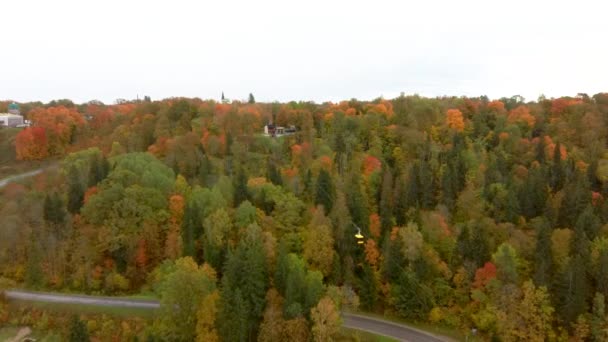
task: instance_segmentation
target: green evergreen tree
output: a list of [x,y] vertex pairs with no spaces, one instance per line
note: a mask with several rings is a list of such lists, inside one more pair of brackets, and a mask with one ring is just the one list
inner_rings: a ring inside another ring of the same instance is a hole
[[608,250],[603,249],[600,253],[598,260],[598,264],[595,273],[595,282],[597,285],[597,291],[606,297],[608,297]]
[[266,256],[262,245],[260,228],[254,224],[248,227],[246,232],[234,251],[229,254],[224,269],[224,275],[222,279],[222,294],[220,314],[220,331],[223,336],[236,336],[238,341],[255,339],[265,304],[265,297],[268,284]]
[[406,271],[402,271],[398,281],[391,289],[392,301],[399,315],[405,318],[414,319],[423,319],[427,317],[429,312],[434,306],[435,304],[432,290],[427,286],[419,282],[414,273]]
[[[182,256],[190,256],[194,258],[196,254],[195,244],[196,240],[195,234],[197,220],[199,216],[199,212],[195,211],[192,204],[188,203],[185,208],[180,231],[181,231],[182,243]],[[212,264],[213,268],[219,265]]]
[[418,173],[419,197],[420,207],[428,210],[433,209],[436,203],[436,192],[437,192],[435,179],[429,162],[424,160],[420,164],[419,175]]
[[69,331],[69,335],[68,340],[71,342],[86,342],[90,341],[90,339],[86,324],[75,315],[74,315],[70,321]]
[[255,104],[255,102],[256,102],[253,94],[251,93],[249,93],[248,102],[250,104]]
[[588,309],[587,297],[590,290],[586,271],[587,267],[584,258],[579,255],[575,255],[568,264],[565,270],[561,273],[557,291],[558,298],[557,312],[562,319],[568,324],[575,322],[579,315],[586,313]]
[[392,200],[393,192],[393,183],[391,174],[390,170],[386,169],[383,176],[379,206],[378,210],[379,210],[381,226],[381,231],[385,232],[390,230],[393,226],[393,198]]
[[71,166],[69,170],[68,177],[68,199],[67,208],[70,213],[74,214],[78,213],[83,205],[84,198],[84,194],[85,190],[81,181],[80,176],[75,166]]
[[605,305],[605,297],[600,293],[596,293],[593,301],[592,314],[590,328],[591,335],[594,341],[599,342],[608,340],[608,329],[606,329],[608,325],[608,317],[606,316]]
[[586,177],[578,172],[574,179],[565,186],[564,187],[564,194],[559,211],[559,224],[565,227],[573,227],[575,224],[579,216],[591,202],[591,193],[589,188],[589,184]]
[[290,319],[306,313],[304,310],[304,305],[306,289],[306,270],[304,260],[294,254],[289,254],[287,257],[287,273],[285,279],[285,293],[284,314]]
[[559,142],[555,146],[553,154],[553,162],[551,167],[550,176],[550,185],[554,193],[561,190],[564,185],[565,178],[564,173],[564,168],[562,163],[561,154],[561,150],[560,152],[561,146]]
[[546,144],[545,143],[545,138],[546,137],[543,136],[539,137],[539,141],[536,148],[536,156],[535,158],[540,164],[544,164],[546,160],[545,151]]
[[62,200],[58,193],[54,192],[45,196],[45,200],[43,208],[43,217],[45,221],[51,224],[60,225],[65,224],[67,214]]
[[243,342],[252,340],[250,328],[251,324],[248,320],[251,311],[242,293],[241,289],[228,286],[223,289],[220,301],[220,308],[217,321],[219,333],[223,340]]
[[536,168],[531,168],[523,185],[520,189],[520,196],[519,201],[521,204],[521,213],[528,219],[542,215],[544,210],[546,201],[548,196],[544,173],[540,167],[534,167]]
[[354,173],[350,178],[350,182],[346,189],[346,197],[348,209],[354,224],[362,229],[364,233],[368,233],[369,223],[369,211],[364,194],[361,190],[360,177]]
[[587,175],[590,186],[592,191],[599,192],[601,192],[602,188],[602,184],[601,180],[597,177],[598,164],[598,160],[594,159],[588,167],[587,170]]
[[315,202],[316,205],[323,205],[326,214],[330,213],[333,207],[333,203],[335,195],[335,191],[333,183],[330,174],[322,168],[317,179]]
[[374,308],[378,299],[378,290],[375,277],[373,270],[369,264],[365,263],[362,269],[362,273],[359,282],[359,295],[362,308],[367,311],[372,311]]
[[419,208],[419,200],[421,191],[420,178],[420,168],[418,163],[414,163],[411,168],[409,173],[406,187],[402,197],[403,203],[401,209],[404,214],[410,207]]
[[[42,253],[40,244],[37,239],[34,238],[28,248],[27,253],[27,261],[25,267],[25,275],[24,279],[27,286],[31,288],[37,288],[41,286],[43,282],[43,273],[41,264],[42,260]],[[32,233],[32,238],[34,237]]]
[[325,292],[325,288],[323,282],[323,276],[321,272],[317,271],[307,271],[305,279],[305,293],[302,305],[304,313],[308,316],[312,308],[315,307]]
[[518,193],[518,188],[513,184],[511,184],[508,189],[505,212],[505,218],[508,220],[506,221],[516,224],[520,221],[519,220],[521,214],[521,210]]
[[552,232],[548,221],[544,217],[537,231],[537,237],[535,251],[535,257],[534,282],[537,287],[544,286],[549,287],[553,271],[553,261],[551,249],[552,242],[551,237]]
[[241,167],[237,173],[236,178],[234,184],[234,206],[237,207],[244,201],[248,200],[247,178],[243,169]]
[[395,205],[394,214],[397,227],[398,226],[404,226],[407,222],[407,211],[409,208],[407,194],[407,185],[405,181],[404,177],[396,177],[395,192]]
[[442,185],[441,198],[441,202],[446,205],[452,212],[455,208],[456,203],[456,199],[458,195],[459,189],[457,182],[457,172],[453,163],[449,163],[444,166],[444,171],[441,184]]
[[267,163],[267,176],[270,181],[274,184],[279,186],[282,185],[282,178],[276,166],[276,162],[274,160],[270,159],[269,159]]
[[483,266],[490,258],[490,250],[488,244],[489,238],[485,228],[480,225],[476,225],[471,231],[471,241],[469,245],[471,249],[467,252],[470,256],[472,261],[479,267]]
[[595,215],[593,207],[589,204],[586,209],[579,215],[576,221],[576,230],[580,230],[585,232],[586,236],[590,241],[595,239],[599,232],[601,227],[601,222],[599,218]]

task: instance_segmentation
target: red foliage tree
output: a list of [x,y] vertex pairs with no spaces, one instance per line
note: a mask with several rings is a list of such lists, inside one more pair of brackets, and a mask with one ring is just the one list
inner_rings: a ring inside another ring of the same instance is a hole
[[31,127],[23,130],[16,136],[15,142],[17,158],[19,160],[30,160],[43,159],[48,156],[48,141],[46,131],[43,127]]
[[473,284],[474,288],[478,288],[486,286],[492,279],[496,278],[496,274],[497,270],[495,265],[491,262],[486,262],[482,268],[477,269],[475,276],[475,280]]

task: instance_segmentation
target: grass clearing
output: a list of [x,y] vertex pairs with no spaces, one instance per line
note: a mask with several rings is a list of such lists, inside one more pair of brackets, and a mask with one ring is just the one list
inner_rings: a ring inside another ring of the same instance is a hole
[[339,336],[336,339],[336,341],[341,342],[353,341],[368,342],[394,342],[398,341],[398,340],[382,335],[375,334],[370,332],[354,329],[343,327],[340,330]]
[[21,327],[2,327],[4,328],[0,328],[0,341],[6,341],[13,338],[18,332],[19,331]]
[[[31,334],[26,336],[34,339],[39,342],[58,342],[62,341],[61,335],[54,332],[33,330]],[[22,326],[17,327],[11,326],[7,326],[9,327],[4,327],[0,328],[0,341],[8,341],[16,336],[20,329],[25,328]]]
[[112,316],[129,318],[132,317],[140,317],[146,319],[150,319],[155,317],[158,311],[154,309],[123,307],[116,307],[85,304],[60,303],[39,301],[9,300],[9,308],[13,308],[17,309],[23,307],[35,308],[43,310],[74,314],[104,314]]

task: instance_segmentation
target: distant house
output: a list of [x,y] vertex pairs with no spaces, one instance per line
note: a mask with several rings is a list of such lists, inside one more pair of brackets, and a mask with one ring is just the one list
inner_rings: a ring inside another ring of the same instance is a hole
[[274,124],[270,123],[264,126],[264,135],[274,137],[278,137],[282,136],[295,134],[297,131],[296,127],[292,125],[288,127],[276,126]]
[[20,115],[20,111],[19,106],[15,103],[13,103],[8,106],[8,113],[0,113],[0,126],[7,127],[28,127],[30,123],[28,120],[24,120],[23,116]]
[[22,116],[8,113],[0,113],[0,126],[11,127],[23,127],[24,125],[24,120]]

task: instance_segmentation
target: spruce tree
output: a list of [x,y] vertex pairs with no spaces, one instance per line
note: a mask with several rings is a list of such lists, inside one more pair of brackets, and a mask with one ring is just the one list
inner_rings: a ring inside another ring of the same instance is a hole
[[267,262],[261,239],[261,229],[254,224],[248,227],[246,232],[234,251],[230,253],[224,267],[224,274],[222,278],[222,303],[220,313],[220,331],[223,336],[231,336],[235,333],[239,341],[244,336],[249,340],[255,339],[265,304],[265,297],[268,284],[268,279],[266,266]]
[[333,203],[335,195],[335,191],[333,183],[330,174],[322,168],[317,179],[315,202],[316,205],[323,205],[326,214],[330,213],[333,207]]
[[602,294],[608,299],[608,250],[603,249],[600,253],[596,270],[595,271],[595,282],[597,286],[597,291]]
[[561,150],[560,152],[561,146],[559,142],[555,146],[553,154],[553,162],[551,167],[550,176],[550,185],[554,193],[561,190],[564,184],[564,169],[562,163],[561,154]]
[[348,209],[354,224],[362,229],[364,233],[368,233],[369,223],[369,211],[364,194],[361,189],[360,179],[358,175],[354,174],[350,177],[350,181],[346,189],[346,197]]
[[378,299],[378,290],[375,277],[373,270],[369,264],[365,263],[364,265],[359,283],[359,295],[362,308],[367,311],[371,311],[373,310]]
[[420,167],[418,177],[419,193],[419,197],[420,207],[428,210],[433,209],[436,203],[436,183],[433,174],[433,172],[428,161],[425,160],[420,162]]
[[577,221],[578,217],[585,209],[591,201],[591,194],[586,176],[582,175],[581,173],[577,173],[574,179],[565,186],[564,187],[564,194],[559,211],[559,223],[564,227],[573,227]]
[[24,279],[27,286],[31,288],[37,288],[42,285],[43,279],[43,271],[41,266],[42,258],[41,246],[37,239],[33,239],[27,251],[27,261],[25,267],[25,275]]
[[86,342],[90,341],[89,333],[86,326],[84,322],[74,315],[70,321],[69,334],[69,342]]
[[545,153],[545,148],[546,146],[544,136],[541,136],[537,145],[536,150],[536,158],[535,158],[540,164],[544,164],[546,160]]
[[236,176],[234,183],[234,206],[237,207],[244,201],[248,200],[247,177],[244,171],[241,167]]
[[551,277],[553,273],[553,261],[551,249],[552,242],[551,237],[551,229],[547,220],[543,218],[537,231],[537,237],[535,251],[535,259],[534,282],[537,287],[544,286],[549,286],[551,281]]
[[282,179],[279,171],[278,170],[276,166],[276,162],[274,160],[270,159],[269,159],[267,163],[267,178],[275,185],[282,185]]
[[569,324],[575,322],[578,316],[587,312],[588,308],[587,297],[590,290],[586,270],[586,263],[583,257],[578,254],[572,257],[566,268],[561,274],[558,285],[558,303],[557,312],[564,321]]
[[393,226],[393,198],[392,200],[393,192],[393,183],[391,174],[390,170],[386,169],[384,173],[381,191],[381,197],[378,210],[379,210],[381,225],[381,231],[385,232],[390,230]]
[[[190,203],[186,205],[183,216],[181,229],[180,229],[182,237],[182,254],[184,257],[187,256],[195,257],[196,252],[195,249],[195,231],[196,217],[200,214],[195,211]],[[212,266],[216,267],[219,265],[214,265]]]
[[68,199],[67,208],[70,213],[75,214],[79,212],[83,204],[85,190],[80,178],[79,174],[75,166],[72,166],[69,171],[68,176]]

